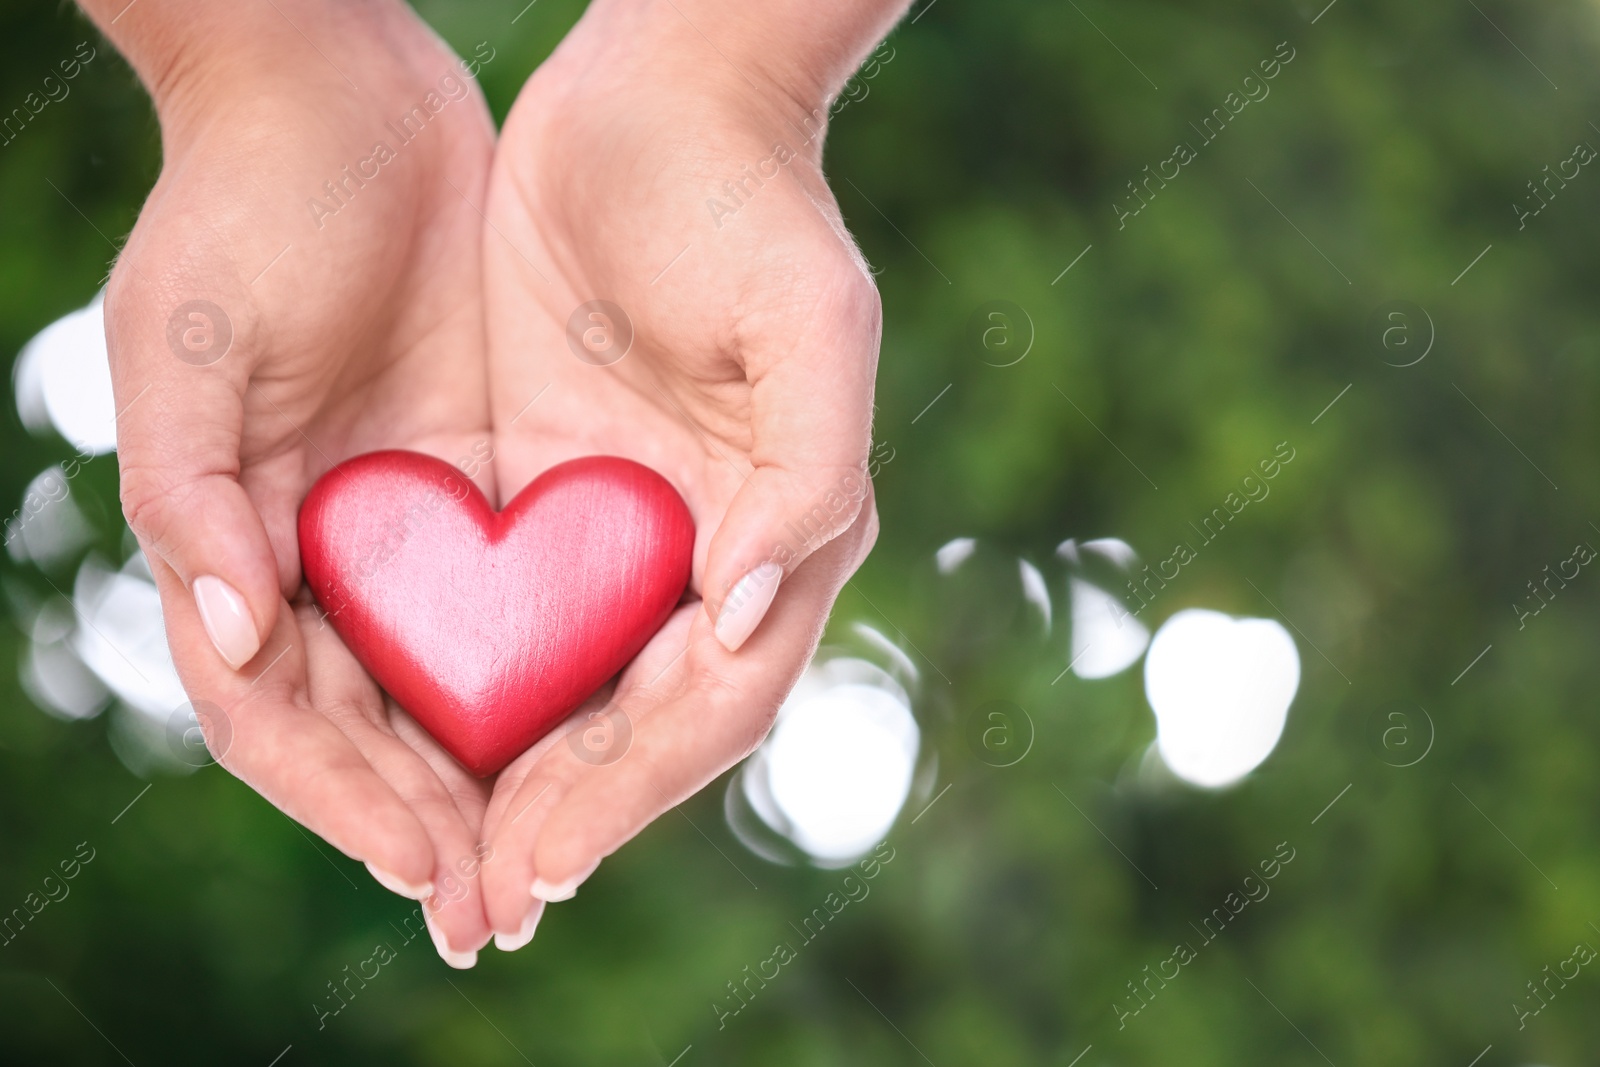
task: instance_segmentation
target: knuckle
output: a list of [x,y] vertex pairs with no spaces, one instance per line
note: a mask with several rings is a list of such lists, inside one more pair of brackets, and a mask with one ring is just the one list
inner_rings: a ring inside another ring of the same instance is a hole
[[120,470],[119,498],[125,519],[135,535],[164,555],[173,547],[172,541],[184,534],[181,516],[190,511],[188,503],[201,487],[201,477],[182,477],[154,465],[134,463],[124,465]]
[[722,670],[706,669],[700,673],[697,683],[699,700],[710,720],[725,722],[729,746],[733,750],[728,764],[747,757],[764,741],[775,723],[783,692],[769,693],[766,686],[744,686]]
[[824,297],[830,306],[829,310],[860,328],[876,331],[881,322],[882,310],[881,296],[866,259],[850,235],[846,233],[833,240],[826,261]]
[[842,325],[844,332],[876,337],[880,328],[882,313],[881,297],[865,260],[849,239],[830,238],[826,250],[810,257],[812,266],[808,273],[816,305],[814,309],[828,320]]
[[874,547],[881,531],[881,523],[874,503],[863,507],[863,513],[858,523],[861,529],[861,537],[856,566],[860,565],[870,553]]
[[881,322],[882,312],[881,296],[876,283],[865,266],[865,262],[853,256],[848,268],[842,272],[838,285],[841,291],[839,297],[843,308],[863,325],[876,330]]
[[766,739],[775,725],[780,702],[769,700],[763,702],[747,714],[747,726],[739,748],[738,759],[744,759],[754,752]]
[[121,467],[119,497],[124,516],[132,530],[140,537],[154,540],[164,527],[174,488],[171,478],[157,468],[146,465],[123,462]]

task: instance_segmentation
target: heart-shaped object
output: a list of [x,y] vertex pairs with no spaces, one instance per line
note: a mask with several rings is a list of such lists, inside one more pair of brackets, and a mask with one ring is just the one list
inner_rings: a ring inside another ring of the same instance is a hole
[[298,527],[303,574],[334,628],[367,671],[462,764],[479,777],[495,773],[556,725],[636,655],[672,613],[690,577],[695,528],[685,502],[664,478],[644,466],[618,457],[594,456],[562,463],[539,476],[498,513],[468,477],[446,462],[406,450],[358,455],[319,478],[301,508]]

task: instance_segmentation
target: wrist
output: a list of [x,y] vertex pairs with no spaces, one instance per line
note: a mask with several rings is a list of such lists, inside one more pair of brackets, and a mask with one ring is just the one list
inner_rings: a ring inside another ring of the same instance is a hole
[[644,64],[662,84],[692,87],[795,124],[821,122],[848,79],[905,10],[909,0],[774,0],[754,5],[724,0],[674,0],[666,5],[648,0],[594,0],[584,17],[585,31],[602,49],[624,53],[630,70]]
[[132,3],[127,0],[79,0],[80,4],[134,69],[151,97],[167,143],[181,142],[212,117],[242,103],[332,91],[347,94],[360,91],[345,70],[359,65],[360,54],[395,46],[394,21],[407,10],[395,0],[360,0],[346,4],[329,4],[322,0],[278,0],[266,5],[217,4],[211,0],[164,0],[160,3]]

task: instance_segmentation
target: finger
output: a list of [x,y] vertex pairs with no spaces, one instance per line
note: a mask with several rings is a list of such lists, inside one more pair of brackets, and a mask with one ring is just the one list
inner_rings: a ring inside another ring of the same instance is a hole
[[[691,622],[701,615],[696,604],[680,607],[634,661],[620,674],[614,696],[610,686],[588,701],[565,723],[502,773],[484,830],[496,862],[485,878],[486,905],[493,927],[508,936],[516,933],[525,921],[531,900],[563,900],[571,895],[566,886],[536,885],[532,852],[545,818],[589,769],[626,758],[634,729],[661,701],[660,693],[672,693],[680,689]],[[589,732],[600,736],[594,745],[587,744]]]
[[772,305],[793,308],[799,313],[747,323],[740,350],[751,386],[752,472],[732,500],[709,546],[704,586],[708,616],[715,620],[714,633],[727,649],[737,651],[763,620],[781,582],[813,553],[853,525],[870,491],[866,470],[881,313],[876,289],[851,248],[829,228],[813,241],[818,247],[794,254],[815,291],[799,302],[775,300]]
[[497,949],[503,952],[513,952],[527,945],[532,939],[547,903],[539,899],[534,899],[519,929],[511,934],[496,932],[494,938]]
[[434,851],[426,828],[395,790],[374,771],[352,743],[331,723],[315,710],[265,697],[227,707],[232,730],[232,745],[223,765],[280,810],[342,852],[392,876],[392,881],[408,886],[427,884],[435,867]]
[[[349,739],[315,708],[307,679],[307,633],[284,603],[258,669],[248,678],[234,672],[208,651],[209,644],[195,606],[180,596],[166,618],[169,642],[185,688],[199,707],[211,702],[222,714],[201,716],[213,753],[224,768],[251,786],[269,802],[346,855],[382,870],[399,883],[418,886],[430,881],[435,854],[425,828],[393,788],[378,775]],[[177,576],[160,558],[151,561],[158,588],[169,594],[182,589]],[[354,703],[376,700],[376,690],[368,681],[365,692],[357,685],[342,697]]]
[[229,293],[232,264],[196,262],[195,257],[167,256],[143,219],[111,277],[105,304],[107,342],[118,412],[117,431],[122,503],[128,522],[148,554],[163,560],[181,580],[181,588],[164,592],[164,608],[174,610],[173,597],[188,597],[197,608],[214,653],[235,671],[253,659],[273,626],[281,594],[278,565],[259,514],[239,482],[243,396],[248,380],[251,311],[247,300]]
[[[573,759],[560,759],[559,748],[550,746],[526,771],[515,788],[506,785],[503,794],[507,799],[502,811],[503,817],[487,840],[494,863],[484,872],[484,906],[490,925],[500,936],[518,935],[531,908],[541,900],[530,892],[534,881],[532,847],[545,816],[552,810],[581,771]],[[559,727],[553,739],[559,746],[565,731]]]
[[483,902],[482,875],[486,858],[479,831],[485,802],[483,786],[442,750],[430,735],[399,708],[391,707],[390,719],[395,735],[373,731],[370,759],[378,773],[396,789],[426,827],[435,852],[434,893],[425,903],[425,919],[441,959],[455,969],[468,969],[476,964],[478,952],[491,937]]
[[869,530],[863,522],[815,553],[789,580],[786,594],[774,606],[767,623],[739,655],[728,652],[714,636],[708,618],[697,616],[691,629],[685,681],[678,693],[637,726],[630,752],[614,764],[591,768],[570,786],[544,820],[534,847],[534,877],[550,885],[566,885],[578,880],[660,814],[677,805],[756,748],[770,728],[779,705],[814,652],[837,589],[858,561]]
[[583,746],[573,743],[572,732],[587,729],[592,714],[613,712],[610,685],[587,700],[565,721],[506,769],[497,782],[492,827],[487,819],[484,835],[495,863],[484,872],[485,911],[498,936],[517,942],[526,928],[530,912],[540,909],[546,900],[567,898],[571,894],[557,894],[535,884],[531,849],[546,816],[590,765],[582,758]]
[[[387,887],[424,902],[427,925],[442,959],[458,969],[471,967],[488,936],[478,884],[480,860],[477,848],[485,798],[483,787],[442,750],[412,718],[385,699],[332,629],[319,630],[318,610],[304,602],[294,612],[303,631],[314,632],[316,639],[307,642],[306,662],[310,702],[352,743],[368,765],[395,793],[420,822],[432,847],[433,865],[426,880]],[[387,880],[375,872],[381,885]]]

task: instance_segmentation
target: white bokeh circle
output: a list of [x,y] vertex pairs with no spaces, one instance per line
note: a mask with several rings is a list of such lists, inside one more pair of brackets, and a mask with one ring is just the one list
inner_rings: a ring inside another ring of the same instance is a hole
[[1294,640],[1277,620],[1233,617],[1205,609],[1186,609],[1169,618],[1151,641],[1145,665],[1145,692],[1157,719],[1159,755],[1176,776],[1194,785],[1215,788],[1235,783],[1260,765],[1274,749],[1282,733],[1300,678],[1300,660]]

